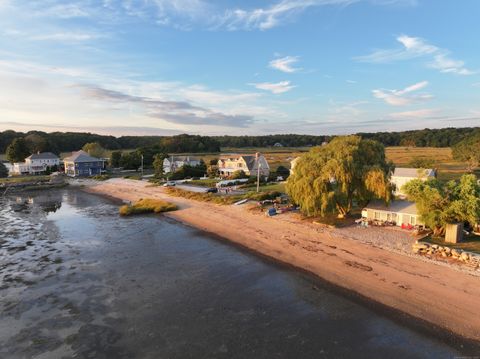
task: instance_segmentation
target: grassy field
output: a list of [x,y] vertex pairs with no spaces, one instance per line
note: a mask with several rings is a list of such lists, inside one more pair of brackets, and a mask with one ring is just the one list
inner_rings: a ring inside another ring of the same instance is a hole
[[413,159],[425,159],[433,162],[433,167],[438,169],[438,178],[442,180],[447,180],[459,178],[465,171],[465,166],[463,163],[453,160],[452,153],[450,148],[434,148],[428,147],[422,148],[418,147],[386,147],[386,157],[390,160],[398,167],[408,166]]

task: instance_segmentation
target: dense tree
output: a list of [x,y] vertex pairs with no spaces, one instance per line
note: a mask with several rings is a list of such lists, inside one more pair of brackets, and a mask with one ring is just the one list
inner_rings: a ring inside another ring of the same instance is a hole
[[128,170],[138,170],[141,166],[141,157],[140,153],[136,151],[131,151],[133,152],[124,152],[122,155],[120,162],[120,166]]
[[116,168],[120,167],[120,163],[122,155],[122,152],[120,151],[114,151],[111,153],[110,160],[110,165],[115,168]]
[[236,170],[238,171],[234,171],[229,177],[229,179],[233,179],[231,180],[238,179],[245,179],[250,177],[242,170]]
[[9,172],[6,166],[1,162],[0,163],[0,178],[3,178],[8,177],[9,173]]
[[275,172],[276,172],[276,175],[279,176],[283,177],[283,179],[287,179],[288,178],[290,174],[290,170],[284,166],[278,166]]
[[30,154],[27,144],[24,138],[23,137],[21,138],[17,138],[13,140],[11,144],[7,147],[6,152],[7,160],[12,163],[17,162],[23,162]]
[[402,189],[407,195],[408,199],[416,202],[417,209],[426,225],[433,230],[435,236],[441,236],[445,234],[445,227],[447,223],[465,222],[469,223],[472,227],[476,226],[480,217],[480,188],[475,175],[467,174],[462,176],[459,181],[451,181],[443,183],[435,179],[427,181],[423,181],[419,179],[413,180],[407,183]]
[[[76,151],[88,143],[97,142],[103,147],[109,150],[130,149],[145,147],[155,147],[153,154],[162,152],[173,153],[183,153],[220,152],[220,147],[232,147],[236,148],[255,147],[269,147],[278,142],[287,147],[300,147],[320,145],[331,140],[332,136],[322,136],[291,134],[260,136],[219,136],[215,137],[186,135],[168,136],[123,136],[118,138],[88,133],[59,132],[47,133],[39,131],[32,131],[25,133],[8,130],[0,133],[0,153],[4,153],[8,145],[16,138],[25,137],[34,134],[46,139],[50,147],[48,150],[56,153]],[[375,140],[382,143],[386,146],[393,146],[406,145],[420,147],[449,147],[458,143],[467,137],[478,128],[445,128],[443,129],[429,129],[399,132],[359,133],[362,138]],[[279,149],[279,151],[288,151],[288,149]]]
[[91,142],[93,143],[88,143],[83,146],[82,150],[86,152],[91,156],[98,158],[103,158],[106,156],[106,152],[105,148],[102,147],[100,143],[96,142]]
[[166,157],[167,159],[168,155],[169,154],[163,153],[161,154],[157,154],[154,156],[153,165],[155,176],[156,177],[158,178],[162,176],[164,172],[163,171],[163,163]]
[[457,144],[452,148],[452,152],[454,159],[464,162],[468,171],[471,172],[475,169],[479,167],[480,163],[480,131],[477,131],[462,141]]
[[342,218],[351,212],[354,202],[360,205],[366,204],[371,198],[379,198],[388,202],[391,197],[392,190],[389,180],[389,176],[393,167],[391,163],[387,163],[383,145],[375,141],[365,140],[358,136],[347,136],[334,138],[328,145],[314,148],[300,158],[296,164],[294,173],[289,177],[286,188],[287,192],[300,207],[303,212],[308,215],[319,215],[323,216],[328,213],[336,213]]
[[54,148],[50,143],[48,139],[44,136],[43,136],[41,132],[39,133],[31,132],[33,133],[28,134],[25,138],[26,143],[29,149],[30,153],[45,152],[56,152]]

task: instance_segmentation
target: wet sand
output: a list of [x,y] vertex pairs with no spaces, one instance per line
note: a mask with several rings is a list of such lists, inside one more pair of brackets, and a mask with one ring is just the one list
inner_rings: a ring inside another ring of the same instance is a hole
[[254,255],[206,233],[161,216],[118,217],[118,202],[74,190],[61,190],[36,193],[0,199],[0,274],[2,281],[0,292],[0,358],[287,358],[297,357],[306,358],[450,358],[462,355],[472,355],[479,349],[450,337],[442,339],[394,320],[338,293],[328,285],[310,276]]
[[209,233],[213,233],[252,250],[258,253],[312,273],[329,282],[356,293],[365,298],[423,321],[433,328],[439,328],[476,341],[480,341],[480,317],[477,312],[480,302],[480,278],[449,267],[423,261],[416,258],[402,255],[349,239],[347,235],[339,235],[339,231],[334,231],[303,222],[290,216],[281,216],[267,218],[260,214],[248,212],[244,206],[223,206],[199,202],[168,196],[162,187],[151,187],[147,182],[120,179],[116,179],[89,186],[85,189],[91,192],[131,201],[141,198],[161,198],[179,204],[180,210],[167,215]]

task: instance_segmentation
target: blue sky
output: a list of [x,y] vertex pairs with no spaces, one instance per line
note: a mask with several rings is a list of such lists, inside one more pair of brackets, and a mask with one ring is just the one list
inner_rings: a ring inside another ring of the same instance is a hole
[[46,0],[0,0],[0,129],[61,131],[72,130],[115,134],[172,134],[185,132],[200,134],[262,134],[279,133],[342,134],[363,131],[390,131],[425,128],[480,126],[480,50],[478,46],[480,2],[476,0],[277,0],[250,1],[162,0],[94,0],[72,1]]

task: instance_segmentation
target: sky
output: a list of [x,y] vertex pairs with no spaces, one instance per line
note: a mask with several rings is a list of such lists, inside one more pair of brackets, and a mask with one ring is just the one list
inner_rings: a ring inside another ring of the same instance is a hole
[[0,130],[86,131],[117,135],[166,135],[182,133],[209,135],[256,135],[288,133],[311,134],[340,134],[432,128],[480,126],[480,27],[478,20],[480,0],[221,0],[84,0],[78,1],[40,0],[0,0]]

